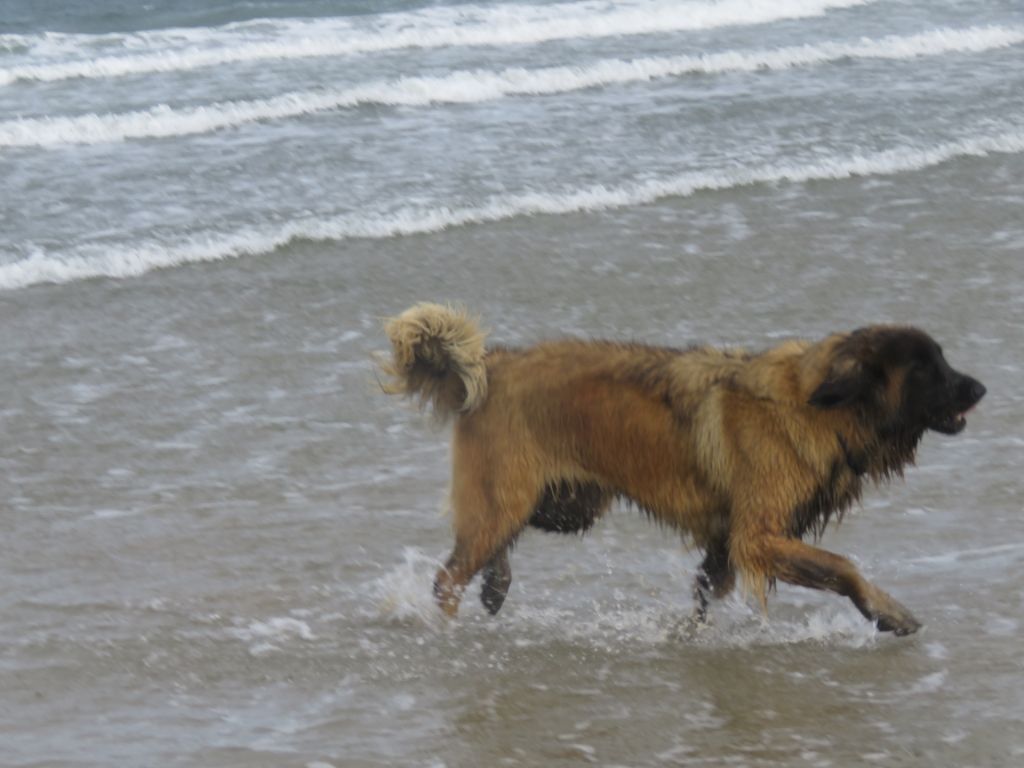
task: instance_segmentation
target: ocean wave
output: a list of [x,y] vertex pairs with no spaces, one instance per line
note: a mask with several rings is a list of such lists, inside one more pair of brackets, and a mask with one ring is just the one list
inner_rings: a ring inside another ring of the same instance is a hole
[[0,34],[0,54],[7,54],[14,53],[18,54],[27,52],[31,49],[24,36],[12,34]]
[[[537,6],[506,4],[484,7],[471,5],[344,19],[337,18],[262,20],[199,30],[166,30],[125,35],[7,35],[2,40],[13,50],[27,50],[51,60],[0,68],[0,86],[22,80],[43,81],[185,71],[206,67],[270,60],[363,54],[406,48],[437,48],[459,46],[499,46],[533,44],[566,39],[586,39],[707,29],[730,25],[752,25],[820,15],[832,10],[868,4],[876,0],[777,0],[771,3],[739,0],[677,2],[673,0],[637,0],[615,3],[587,1]],[[96,56],[97,50],[114,49],[117,54]]]
[[551,215],[612,209],[647,204],[669,197],[686,197],[702,191],[715,191],[761,183],[838,180],[861,176],[889,175],[922,170],[956,158],[1024,152],[1024,131],[1016,130],[998,135],[965,138],[925,148],[903,147],[873,153],[827,158],[812,163],[767,165],[761,167],[685,173],[665,178],[614,186],[598,185],[562,192],[535,192],[495,197],[481,206],[423,208],[406,208],[373,217],[348,215],[291,221],[277,228],[187,237],[173,243],[155,241],[119,247],[84,247],[69,253],[36,251],[27,257],[0,265],[0,289],[16,289],[40,283],[61,283],[101,276],[120,278],[137,276],[152,270],[186,264],[270,253],[295,241],[339,241],[356,238],[384,238],[436,232],[469,225],[490,223],[530,215]]
[[290,118],[329,110],[366,105],[423,106],[433,104],[471,103],[518,95],[548,95],[595,87],[695,74],[715,74],[733,71],[778,70],[860,58],[904,59],[958,52],[977,52],[1024,43],[1024,29],[992,26],[961,29],[940,29],[913,35],[803,45],[769,50],[729,51],[704,55],[601,60],[584,67],[510,68],[499,71],[461,71],[438,77],[408,77],[336,90],[294,92],[267,99],[221,102],[176,110],[166,105],[125,113],[0,121],[0,147],[88,144],[134,139],[171,137],[204,133],[263,120]]

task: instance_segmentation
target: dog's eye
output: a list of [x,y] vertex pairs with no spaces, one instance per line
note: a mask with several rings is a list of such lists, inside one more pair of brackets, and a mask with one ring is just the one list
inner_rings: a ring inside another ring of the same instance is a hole
[[939,369],[939,365],[933,357],[929,356],[919,357],[913,360],[909,368],[909,374],[918,379],[925,379],[933,377]]

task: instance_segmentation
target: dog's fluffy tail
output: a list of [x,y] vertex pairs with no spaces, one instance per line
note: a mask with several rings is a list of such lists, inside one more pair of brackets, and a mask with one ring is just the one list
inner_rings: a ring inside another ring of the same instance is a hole
[[385,392],[419,398],[422,405],[430,405],[437,416],[443,419],[462,413],[470,413],[484,401],[487,391],[484,342],[486,334],[464,310],[432,303],[419,303],[401,314],[385,320],[384,329],[392,344],[392,357],[378,360],[382,372],[391,379],[381,384]]

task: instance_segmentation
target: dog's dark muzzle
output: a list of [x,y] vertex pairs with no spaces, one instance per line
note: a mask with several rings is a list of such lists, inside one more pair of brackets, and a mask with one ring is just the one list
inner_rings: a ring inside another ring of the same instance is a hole
[[959,375],[953,387],[953,402],[950,411],[945,414],[930,425],[931,429],[946,434],[957,434],[966,427],[966,414],[977,405],[987,392],[986,387],[979,381],[969,376]]
[[964,377],[964,382],[962,382],[962,388],[966,394],[966,398],[969,403],[968,408],[974,407],[983,398],[987,391],[986,387],[981,382],[969,377]]

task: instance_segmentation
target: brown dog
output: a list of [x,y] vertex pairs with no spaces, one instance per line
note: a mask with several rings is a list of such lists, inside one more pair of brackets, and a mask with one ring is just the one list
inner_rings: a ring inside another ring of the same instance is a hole
[[921,626],[906,608],[862,577],[849,560],[802,542],[806,534],[820,535],[833,514],[840,516],[860,496],[864,477],[877,482],[902,473],[926,429],[954,435],[965,427],[965,415],[986,393],[983,384],[950,368],[934,339],[911,327],[875,326],[830,336],[816,343],[791,341],[758,354],[704,347],[677,349],[601,341],[564,340],[518,349],[484,346],[485,333],[464,312],[434,304],[419,304],[385,323],[394,356],[380,366],[391,377],[384,390],[418,397],[441,417],[455,417],[451,498],[456,546],[433,586],[439,605],[454,616],[464,587],[483,568],[482,600],[491,613],[499,611],[511,582],[507,550],[526,525],[557,532],[585,532],[617,496],[629,499],[659,521],[690,535],[705,556],[696,581],[697,617],[704,619],[709,596],[722,597],[733,588],[737,572],[764,607],[767,591],[777,580],[845,595],[881,630],[908,635]]

